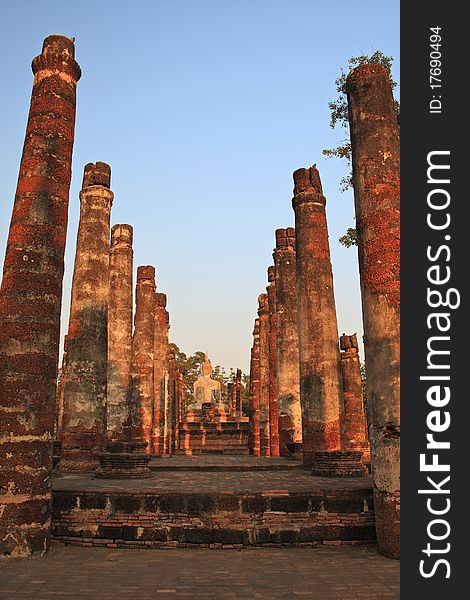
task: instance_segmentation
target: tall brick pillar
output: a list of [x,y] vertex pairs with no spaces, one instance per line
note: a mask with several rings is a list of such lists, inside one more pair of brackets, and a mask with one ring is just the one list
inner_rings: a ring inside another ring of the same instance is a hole
[[276,297],[275,268],[271,265],[268,269],[268,280],[269,284],[267,287],[268,309],[269,329],[268,352],[269,357],[268,364],[269,394],[270,435],[270,455],[276,457],[280,457],[278,416],[278,399],[277,374],[276,326],[277,319],[276,314]]
[[242,380],[241,382],[242,373],[240,369],[236,369],[235,386],[236,390],[235,395],[235,404],[236,408],[235,415],[237,419],[241,419],[243,415],[242,396]]
[[80,201],[80,214],[71,295],[70,317],[67,338],[67,365],[63,383],[63,395],[62,446],[59,467],[62,471],[90,471],[98,467],[98,455],[105,445],[106,421],[107,357],[107,308],[109,285],[109,259],[110,213],[114,195],[110,188],[111,169],[106,163],[99,162],[85,165]]
[[151,266],[138,266],[137,273],[136,292],[135,296],[136,306],[134,321],[134,332],[132,342],[132,419],[137,431],[137,436],[143,441],[147,442],[147,454],[151,451],[154,403],[154,343],[156,299],[155,284],[155,268]]
[[130,424],[130,407],[132,348],[133,290],[133,227],[125,223],[112,226],[111,235],[108,312],[108,352],[107,381],[107,430],[109,439],[121,439],[126,429]]
[[258,300],[259,306],[258,310],[259,322],[259,404],[260,426],[260,456],[270,456],[270,428],[269,395],[269,325],[268,302],[267,293],[259,295]]
[[178,375],[174,350],[171,346],[168,346],[168,372],[169,390],[168,395],[169,413],[167,433],[168,437],[167,445],[169,455],[173,454],[176,448],[177,426],[177,379]]
[[282,456],[298,455],[302,449],[302,414],[300,400],[300,382],[296,292],[296,271],[295,228],[276,229],[276,247],[273,254],[275,265],[276,303],[276,317],[277,369],[280,451]]
[[335,476],[363,474],[364,469],[360,462],[361,452],[341,452],[342,444],[341,428],[342,388],[336,314],[325,207],[326,201],[323,193],[318,169],[314,166],[309,169],[300,169],[294,172],[294,191],[293,206],[295,213],[298,320],[299,330],[300,382],[302,413],[304,463],[312,466],[313,475]]
[[341,361],[341,367],[343,386],[344,409],[345,419],[345,448],[351,450],[356,450],[362,452],[362,460],[368,462],[370,458],[370,452],[367,431],[367,427],[362,388],[362,383],[357,338],[355,334],[349,336],[344,334],[340,337]]
[[50,543],[52,448],[53,442],[55,397],[58,359],[63,270],[75,119],[76,84],[81,75],[80,66],[74,61],[74,40],[53,34],[44,40],[42,53],[33,60],[32,67],[34,78],[29,115],[6,251],[0,295],[0,463],[3,469],[0,484],[0,556],[26,556],[47,551]]
[[251,449],[253,456],[260,456],[260,416],[259,393],[259,381],[260,377],[259,368],[259,318],[256,318],[253,333],[253,345],[251,354],[250,375],[250,389],[251,415],[250,440]]
[[399,134],[389,75],[381,65],[361,65],[351,71],[347,79],[347,90],[352,150],[353,173],[364,330],[365,359],[368,396],[368,415],[377,535],[379,548],[382,553],[397,557],[399,553],[399,529],[400,495],[399,468],[400,436],[399,385],[400,381],[399,354],[400,305],[399,290],[400,257],[399,252],[400,228],[400,177]]
[[167,371],[167,356],[169,321],[169,316],[166,309],[167,299],[166,294],[157,292],[156,297],[154,345],[154,417],[153,446],[152,450],[154,454],[162,455],[164,451],[165,419],[165,399],[166,395],[165,386],[165,375]]

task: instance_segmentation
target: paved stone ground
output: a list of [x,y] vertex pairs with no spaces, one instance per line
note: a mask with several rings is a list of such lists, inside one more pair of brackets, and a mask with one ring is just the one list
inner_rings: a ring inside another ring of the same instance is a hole
[[266,457],[256,457],[248,455],[219,455],[203,454],[190,456],[180,455],[174,455],[170,457],[152,457],[149,467],[153,470],[224,470],[245,470],[249,471],[270,470],[284,470],[301,469],[303,466],[301,460],[288,460],[284,458]]
[[189,493],[250,492],[267,491],[280,493],[295,492],[313,492],[319,490],[356,489],[368,489],[372,487],[372,482],[370,476],[351,478],[336,478],[314,477],[308,472],[298,469],[290,471],[275,470],[271,471],[229,471],[225,472],[185,471],[156,472],[152,477],[144,479],[110,480],[94,478],[92,474],[69,474],[57,475],[53,480],[53,490],[92,491],[114,491],[133,492],[137,491],[161,493]]
[[42,600],[61,598],[113,600],[186,599],[208,600],[245,599],[291,599],[312,598],[316,600],[374,600],[399,598],[399,562],[378,555],[375,547],[354,546],[305,549],[284,549],[206,550],[200,549],[128,550],[70,547],[55,544],[48,556],[29,560],[4,561],[0,563],[0,600],[31,598]]

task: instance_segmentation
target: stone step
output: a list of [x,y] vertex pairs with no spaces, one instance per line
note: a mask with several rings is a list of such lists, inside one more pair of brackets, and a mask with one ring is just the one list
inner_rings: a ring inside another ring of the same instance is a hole
[[315,545],[319,543],[357,543],[374,541],[375,535],[372,490],[367,488],[332,490],[319,490],[307,492],[288,492],[284,490],[265,490],[257,492],[170,493],[128,492],[108,490],[80,491],[63,489],[54,491],[52,532],[55,539],[67,544],[124,547],[200,546],[207,547],[231,546],[242,547],[256,546]]

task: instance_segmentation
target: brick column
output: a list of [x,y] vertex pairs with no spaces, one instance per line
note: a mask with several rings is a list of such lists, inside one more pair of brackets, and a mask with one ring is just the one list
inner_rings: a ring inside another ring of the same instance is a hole
[[168,346],[168,364],[169,386],[169,395],[168,400],[169,406],[168,449],[170,455],[173,454],[176,448],[176,440],[178,427],[177,418],[177,413],[178,409],[177,402],[177,391],[178,373],[174,350],[171,346]]
[[367,426],[363,398],[359,355],[357,338],[355,334],[350,336],[344,334],[340,337],[341,361],[341,367],[343,386],[344,409],[345,419],[345,448],[351,450],[356,450],[361,452],[363,461],[368,462],[370,458],[370,452],[367,431]]
[[108,353],[107,382],[107,422],[108,438],[113,439],[121,439],[130,425],[130,407],[132,348],[133,288],[133,229],[131,225],[123,224],[113,225],[111,235],[108,312]]
[[67,338],[67,365],[63,383],[63,397],[62,446],[59,467],[62,471],[92,471],[98,466],[98,455],[105,445],[106,421],[107,357],[107,308],[109,285],[109,259],[110,213],[114,195],[110,189],[111,168],[106,163],[99,162],[85,165],[80,201],[80,214],[71,295],[70,317]]
[[137,273],[136,292],[135,296],[136,306],[134,321],[134,332],[132,342],[132,420],[136,429],[136,436],[143,441],[147,442],[147,453],[151,452],[153,414],[154,408],[154,341],[156,301],[155,282],[155,268],[151,266],[138,266]]
[[374,500],[379,551],[392,556],[399,556],[399,522],[400,500],[399,465],[400,438],[399,387],[400,378],[399,361],[399,338],[400,320],[399,305],[400,267],[399,244],[400,237],[399,212],[400,177],[399,172],[399,134],[389,75],[381,65],[361,65],[349,73],[347,80],[347,89],[353,165],[353,174],[363,314],[366,373],[368,392],[368,414],[372,472],[374,483]]
[[153,453],[158,455],[162,455],[164,451],[165,411],[165,374],[167,370],[167,354],[169,323],[169,316],[166,308],[167,298],[165,294],[157,292],[156,297],[155,324],[154,353],[154,398],[155,396],[154,410]]
[[342,443],[340,415],[343,401],[336,313],[325,207],[326,201],[323,193],[318,169],[314,166],[309,169],[300,169],[294,172],[295,185],[293,203],[295,214],[298,321],[299,327],[300,383],[302,413],[304,463],[313,467],[312,473],[316,475],[333,476],[362,474],[365,470],[359,462],[361,453],[341,452]]
[[280,450],[282,456],[289,456],[301,452],[302,446],[302,414],[300,400],[300,382],[296,290],[296,273],[295,228],[276,229],[276,247],[273,254],[275,264],[276,304],[277,362]]
[[242,396],[242,380],[241,382],[242,373],[240,369],[236,369],[235,386],[236,390],[235,395],[236,401],[235,403],[236,407],[235,416],[239,421],[243,415]]
[[255,321],[253,333],[253,345],[251,354],[250,375],[250,384],[251,420],[250,434],[251,442],[251,448],[253,456],[260,456],[260,417],[259,394],[259,318],[256,318]]
[[2,467],[0,486],[0,556],[27,556],[48,551],[50,541],[52,448],[54,425],[54,409],[58,359],[63,270],[75,119],[76,85],[81,73],[75,60],[73,39],[55,35],[45,38],[41,54],[32,61],[34,77],[29,115],[6,251],[0,297],[0,463]]
[[268,269],[268,280],[269,284],[267,287],[268,309],[269,329],[268,352],[269,405],[270,423],[270,455],[276,457],[280,457],[278,416],[278,399],[277,376],[276,326],[276,297],[275,268],[271,265]]
[[259,398],[260,430],[260,456],[270,456],[270,425],[269,402],[269,324],[268,303],[267,294],[261,294],[258,298],[259,307],[258,311],[259,321]]

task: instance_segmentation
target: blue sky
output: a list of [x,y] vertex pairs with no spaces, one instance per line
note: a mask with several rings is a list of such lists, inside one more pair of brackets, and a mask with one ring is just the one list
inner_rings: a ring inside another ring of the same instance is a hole
[[45,36],[56,33],[76,38],[76,57],[83,71],[78,85],[77,112],[64,286],[63,329],[67,326],[72,272],[79,207],[78,195],[84,164],[100,160],[111,164],[114,201],[111,223],[131,223],[134,227],[135,265],[155,264],[158,290],[167,293],[171,322],[170,338],[186,353],[207,349],[214,364],[248,370],[253,320],[256,315],[257,297],[266,287],[266,269],[271,263],[275,228],[293,226],[292,173],[296,168],[318,164],[326,197],[339,333],[362,332],[356,249],[345,249],[336,241],[354,221],[352,194],[339,192],[339,182],[347,167],[341,160],[324,158],[321,153],[345,137],[344,131],[330,129],[328,102],[336,98],[335,79],[350,57],[379,50],[394,57],[393,76],[399,80],[399,2],[368,1],[242,0],[175,0],[41,2],[25,1],[2,4],[0,31],[0,65],[3,83],[0,98],[0,200],[0,255],[3,259],[26,125],[32,81],[31,61],[40,51]]

